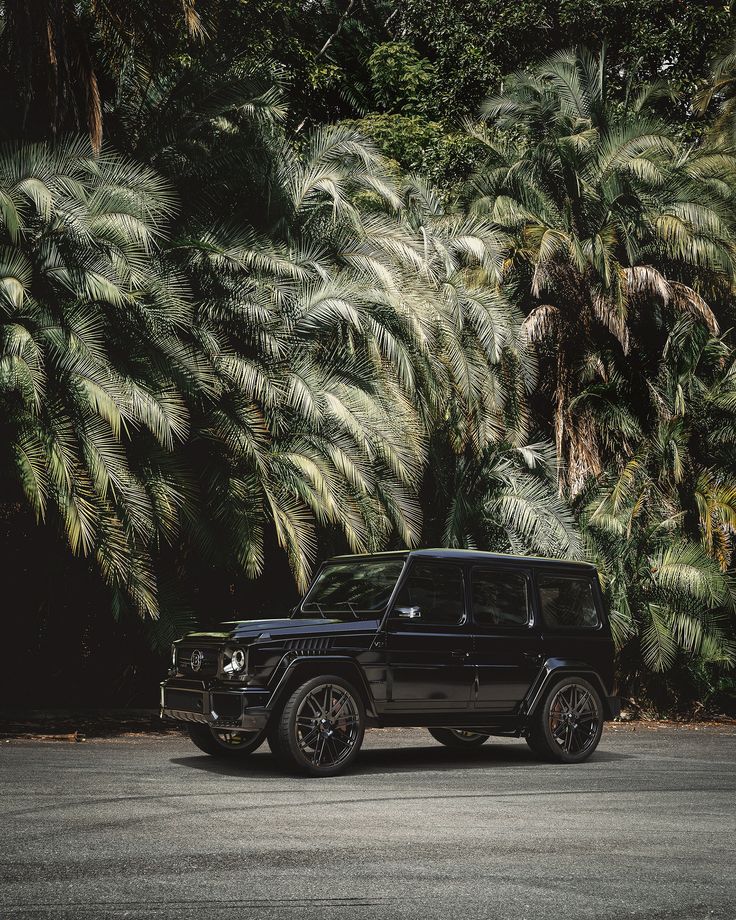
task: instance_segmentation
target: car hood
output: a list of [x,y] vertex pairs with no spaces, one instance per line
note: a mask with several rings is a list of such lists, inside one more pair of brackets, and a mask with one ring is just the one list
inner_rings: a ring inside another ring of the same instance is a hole
[[339,619],[323,618],[296,619],[286,618],[248,620],[223,623],[221,631],[191,633],[185,638],[190,639],[236,639],[240,640],[276,638],[288,638],[330,635],[359,632],[372,632],[378,628],[379,620],[373,619],[344,621]]

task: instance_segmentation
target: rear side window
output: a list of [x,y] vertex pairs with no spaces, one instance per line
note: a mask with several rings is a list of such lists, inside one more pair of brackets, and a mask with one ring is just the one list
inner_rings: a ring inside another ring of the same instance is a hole
[[530,621],[528,591],[528,579],[524,573],[506,571],[490,568],[474,568],[472,572],[472,599],[473,617],[476,624],[483,626],[506,627],[526,627]]
[[407,620],[405,624],[420,626],[427,623],[441,625],[460,625],[464,620],[465,611],[464,598],[464,585],[462,569],[454,564],[434,563],[413,563],[395,606],[415,606],[420,608],[420,620]]
[[596,628],[600,622],[595,604],[591,580],[571,577],[550,577],[546,576],[539,579],[539,588],[542,611],[545,623],[550,627],[565,628]]

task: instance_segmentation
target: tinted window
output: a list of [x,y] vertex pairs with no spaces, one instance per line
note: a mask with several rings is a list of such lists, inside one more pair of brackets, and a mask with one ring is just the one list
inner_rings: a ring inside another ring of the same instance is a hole
[[322,569],[301,605],[302,612],[306,614],[322,613],[336,615],[374,614],[387,606],[404,564],[403,559],[385,559],[378,560],[329,563]]
[[591,581],[584,579],[558,577],[542,577],[539,582],[542,611],[546,624],[552,627],[597,627],[599,620],[595,605]]
[[528,584],[526,576],[522,573],[514,573],[491,568],[485,569],[473,569],[472,578],[472,596],[473,616],[476,623],[480,625],[508,627],[526,626],[529,621]]
[[457,566],[440,563],[413,563],[407,579],[400,592],[396,605],[402,607],[416,606],[420,608],[421,618],[416,620],[405,620],[407,624],[421,625],[426,623],[446,625],[458,625],[463,619],[465,610],[464,605],[463,571]]

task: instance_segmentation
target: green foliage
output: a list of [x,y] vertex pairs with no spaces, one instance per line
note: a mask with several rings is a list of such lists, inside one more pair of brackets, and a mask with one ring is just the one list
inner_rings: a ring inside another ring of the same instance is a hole
[[[442,110],[451,118],[474,117],[484,98],[500,89],[503,76],[534,64],[569,47],[607,48],[608,79],[621,90],[621,74],[629,75],[636,69],[641,81],[671,80],[679,91],[690,94],[707,71],[712,54],[730,28],[730,4],[723,2],[684,4],[679,0],[480,0],[474,3],[447,3],[436,0],[402,0],[400,29],[404,41],[410,42],[437,67]],[[679,121],[689,118],[685,103],[677,111]]]
[[421,113],[430,114],[435,111],[436,101],[434,94],[436,90],[437,76],[434,66],[425,58],[421,58],[413,47],[405,42],[391,42],[376,46],[368,60],[368,68],[376,101],[383,111],[393,113]]
[[714,49],[719,46],[730,26],[730,4],[721,0],[688,5],[686,10],[678,0],[608,0],[602,3],[595,0],[560,0],[558,12],[562,45],[584,44],[590,47],[606,46],[611,78],[615,79],[616,72],[630,73],[635,69],[640,80],[650,82],[666,77],[680,93],[692,94],[703,75],[707,72]]
[[606,385],[613,370],[624,372],[627,355],[644,352],[654,323],[666,324],[674,313],[695,316],[715,332],[718,320],[703,296],[733,282],[736,265],[731,244],[733,185],[736,163],[730,155],[703,148],[682,148],[669,126],[647,112],[654,89],[628,85],[625,105],[611,103],[604,58],[581,52],[560,54],[531,71],[509,79],[506,92],[485,102],[486,123],[516,135],[517,141],[497,140],[492,131],[477,131],[488,147],[487,159],[469,186],[470,210],[486,217],[505,232],[508,242],[503,283],[518,285],[527,306],[524,335],[540,344],[552,413],[552,430],[562,467],[561,483],[577,494],[589,477],[601,476],[609,456],[592,407],[575,399],[585,384]]
[[[192,602],[202,614],[210,584],[234,590],[286,558],[295,583],[303,587],[315,562],[333,548],[361,550],[424,543],[591,557],[599,563],[613,607],[622,674],[632,689],[666,670],[715,689],[734,662],[734,537],[736,533],[736,363],[731,332],[736,264],[733,55],[725,53],[704,85],[709,56],[729,33],[728,5],[655,0],[490,0],[456,5],[427,0],[366,4],[260,0],[103,4],[50,0],[38,15],[9,0],[0,3],[2,132],[11,142],[0,151],[0,409],[3,521],[23,504],[62,535],[71,551],[93,561],[119,617],[130,607],[150,618],[164,612],[155,634],[164,642]],[[697,87],[702,119],[692,116]]]
[[[736,653],[733,642],[734,587],[730,573],[736,530],[736,470],[733,447],[736,430],[733,417],[722,409],[734,403],[734,368],[729,348],[689,318],[679,319],[664,345],[658,376],[649,384],[649,405],[633,401],[614,386],[606,393],[597,392],[591,399],[603,428],[612,416],[605,406],[614,402],[631,421],[626,427],[617,423],[610,437],[619,443],[618,473],[600,477],[581,515],[590,550],[600,562],[616,607],[632,627],[621,635],[625,650],[633,672],[643,663],[656,671],[673,666],[681,655],[713,665],[732,664]],[[619,438],[623,428],[627,429],[626,446]],[[579,398],[582,402],[593,396],[585,390]],[[652,429],[645,428],[646,418],[653,419]]]
[[476,115],[483,98],[498,87],[504,74],[544,55],[550,48],[549,40],[552,24],[546,0],[524,0],[520,3],[509,0],[484,0],[471,4],[454,4],[430,0],[405,0],[401,7],[402,34],[435,63],[437,71],[438,107],[451,118],[460,121],[463,117]]
[[382,114],[372,114],[354,123],[359,130],[373,140],[385,157],[394,161],[402,172],[417,173],[425,177],[431,182],[443,188],[455,186],[468,178],[479,163],[482,147],[471,137],[461,132],[450,132],[439,122],[431,121],[420,115]]
[[157,615],[156,580],[150,550],[157,541],[175,537],[178,510],[186,500],[187,484],[168,467],[167,454],[189,434],[189,415],[182,391],[192,385],[207,387],[207,369],[200,366],[180,332],[192,316],[182,279],[162,263],[159,245],[162,228],[175,206],[170,190],[149,168],[106,153],[94,158],[85,142],[69,142],[52,150],[44,145],[5,146],[0,153],[0,411],[4,473],[12,475],[39,519],[57,518],[73,553],[94,554],[102,575],[111,587],[124,590],[140,613]]

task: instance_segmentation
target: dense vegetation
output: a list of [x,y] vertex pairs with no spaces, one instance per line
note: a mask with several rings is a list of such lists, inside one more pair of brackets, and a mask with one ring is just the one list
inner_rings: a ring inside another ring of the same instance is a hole
[[118,670],[147,643],[160,650],[186,623],[285,607],[321,558],[335,551],[438,544],[591,558],[598,563],[613,608],[624,694],[660,708],[722,704],[736,657],[736,356],[732,331],[736,282],[736,75],[729,5],[650,0],[483,0],[479,3],[229,0],[110,4],[49,0],[37,6],[1,1],[0,182],[0,540],[18,605],[6,605],[5,625],[24,659],[65,649],[72,670],[105,656]]

